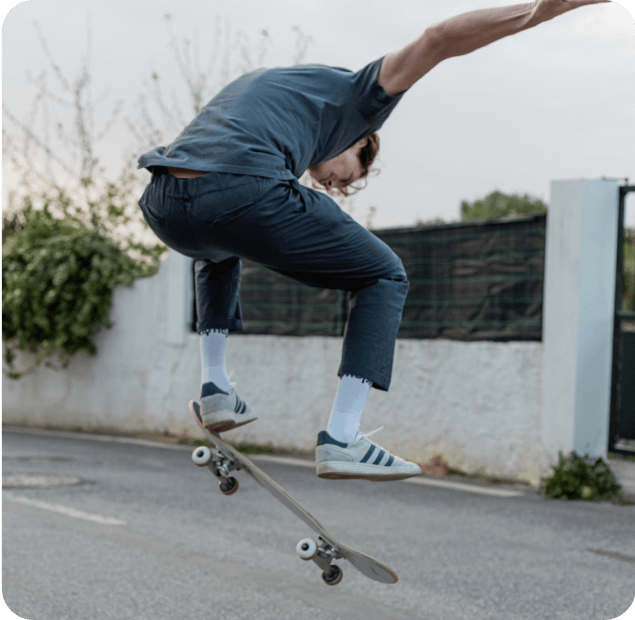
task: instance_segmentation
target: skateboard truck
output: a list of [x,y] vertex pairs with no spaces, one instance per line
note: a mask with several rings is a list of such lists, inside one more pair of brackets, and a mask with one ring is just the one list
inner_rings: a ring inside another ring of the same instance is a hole
[[234,477],[229,475],[229,472],[241,469],[233,460],[225,455],[221,452],[214,453],[207,447],[203,446],[195,449],[192,455],[192,459],[195,464],[200,467],[207,466],[210,470],[219,480],[219,487],[222,493],[226,495],[230,495],[238,491],[239,483]]
[[[332,564],[332,560],[343,558],[339,550],[319,536],[317,544],[312,538],[306,538],[297,543],[296,550],[299,557],[304,560],[312,560],[321,568],[323,581],[328,585],[337,585],[343,579],[343,571],[339,566]],[[195,449],[192,455],[193,462],[200,467],[207,466],[214,475],[218,478],[220,490],[226,495],[231,495],[238,490],[239,483],[234,477],[229,475],[230,471],[240,470],[241,466],[220,451],[213,452],[207,447],[203,446]]]
[[299,541],[296,547],[296,552],[301,559],[306,560],[313,560],[322,570],[322,577],[324,582],[328,585],[336,585],[343,579],[343,571],[339,566],[332,564],[332,561],[343,557],[338,550],[326,541],[320,536],[317,544],[312,538],[306,538]]

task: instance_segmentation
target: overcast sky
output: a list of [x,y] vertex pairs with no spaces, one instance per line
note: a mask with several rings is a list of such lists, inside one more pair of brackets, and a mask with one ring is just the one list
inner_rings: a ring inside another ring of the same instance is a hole
[[[551,180],[600,177],[635,178],[635,21],[625,6],[613,3],[582,8],[465,56],[442,62],[408,92],[381,130],[381,173],[346,206],[364,224],[371,205],[377,208],[373,227],[405,226],[438,217],[458,221],[461,200],[475,201],[496,189],[510,193],[527,193],[548,202]],[[185,93],[169,40],[164,14],[172,14],[171,26],[178,38],[197,42],[202,69],[215,54],[215,19],[236,38],[241,31],[249,38],[254,57],[260,30],[269,32],[265,67],[293,64],[297,25],[311,40],[304,61],[336,65],[355,70],[415,39],[429,24],[471,10],[509,4],[495,0],[184,0],[111,0],[99,2],[83,0],[29,0],[13,7],[3,24],[3,100],[11,113],[26,122],[37,89],[26,79],[48,69],[50,88],[56,85],[33,22],[37,21],[52,54],[70,80],[76,77],[87,50],[87,23],[92,31],[91,68],[93,95],[107,95],[98,108],[97,126],[102,126],[118,99],[126,100],[125,115],[135,118],[134,103],[154,70],[160,75],[166,92]],[[124,152],[133,139],[121,121],[96,152],[114,179],[123,166]],[[627,210],[628,224],[635,227],[635,200],[631,194]],[[138,171],[140,180],[150,177],[145,171]],[[241,60],[235,54],[232,68]]]

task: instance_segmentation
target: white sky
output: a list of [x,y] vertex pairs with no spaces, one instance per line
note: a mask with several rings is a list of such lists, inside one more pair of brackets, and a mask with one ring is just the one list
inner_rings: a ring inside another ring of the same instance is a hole
[[[381,174],[353,199],[353,216],[364,224],[370,206],[378,207],[372,227],[405,226],[437,217],[458,221],[460,201],[480,199],[493,190],[530,194],[548,202],[551,179],[626,177],[635,185],[635,21],[625,6],[613,3],[582,8],[465,56],[441,63],[408,92],[381,130]],[[92,28],[91,72],[94,96],[109,93],[99,108],[98,126],[102,125],[118,99],[126,99],[126,115],[135,117],[132,105],[155,69],[170,89],[184,90],[173,55],[163,14],[170,13],[177,38],[197,38],[203,67],[214,52],[214,18],[256,40],[261,29],[269,30],[271,43],[264,64],[268,67],[293,63],[296,25],[314,40],[304,60],[356,69],[416,38],[431,23],[471,10],[509,4],[495,0],[181,0],[175,3],[164,0],[29,0],[14,7],[4,20],[2,45],[3,101],[12,113],[26,122],[36,90],[26,77],[48,69],[50,87],[55,82],[32,22],[37,21],[53,55],[69,79],[76,77],[87,48],[87,22]],[[96,153],[114,178],[123,166],[123,154],[132,137],[121,121]],[[627,224],[635,227],[635,197],[632,193],[627,205]],[[139,171],[139,179],[149,178],[145,171]]]

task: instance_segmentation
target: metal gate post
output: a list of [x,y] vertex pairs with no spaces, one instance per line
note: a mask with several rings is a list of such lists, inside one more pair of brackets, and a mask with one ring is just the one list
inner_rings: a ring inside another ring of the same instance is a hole
[[616,443],[619,438],[619,423],[618,416],[621,405],[621,388],[623,376],[622,356],[623,352],[621,332],[622,328],[622,303],[624,292],[624,253],[625,231],[624,223],[625,217],[625,203],[626,195],[635,191],[635,185],[626,185],[619,187],[618,224],[618,241],[616,259],[615,313],[613,343],[613,354],[609,432],[609,444],[607,449],[611,452],[631,455],[634,453],[616,447]]

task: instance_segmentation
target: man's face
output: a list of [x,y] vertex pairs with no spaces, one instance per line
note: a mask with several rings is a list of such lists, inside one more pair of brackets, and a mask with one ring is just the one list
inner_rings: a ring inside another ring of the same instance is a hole
[[368,138],[364,138],[351,147],[334,158],[311,167],[308,171],[313,181],[325,188],[328,194],[332,194],[336,190],[345,196],[349,193],[348,186],[363,177],[364,171],[359,158],[359,152],[367,142]]

